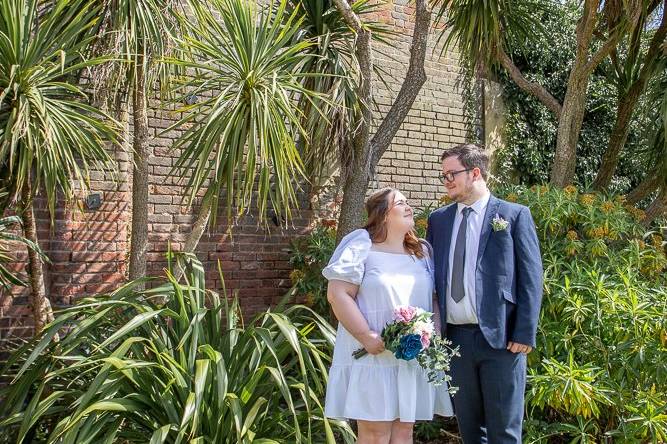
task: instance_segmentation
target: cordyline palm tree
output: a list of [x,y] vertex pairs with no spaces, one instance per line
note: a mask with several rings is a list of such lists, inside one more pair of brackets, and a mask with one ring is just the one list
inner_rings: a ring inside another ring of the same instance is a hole
[[174,8],[181,3],[176,0],[98,0],[102,7],[101,19],[96,30],[96,37],[91,46],[94,55],[114,54],[116,59],[92,71],[92,83],[100,94],[110,102],[110,107],[116,110],[120,121],[124,123],[126,142],[129,137],[129,104],[131,100],[133,129],[131,149],[133,155],[132,186],[132,215],[129,263],[129,278],[136,279],[145,275],[148,232],[149,157],[151,153],[149,141],[148,113],[149,101],[157,85],[163,93],[168,93],[175,66],[163,63],[163,59],[174,54],[175,47],[173,38],[179,34],[178,22],[175,18]]
[[275,7],[258,5],[244,0],[213,0],[205,5],[194,1],[189,4],[192,16],[182,20],[190,35],[182,40],[182,50],[190,54],[188,58],[173,59],[172,63],[189,70],[193,75],[180,86],[182,96],[198,97],[197,102],[183,109],[184,117],[173,127],[189,126],[174,145],[183,150],[174,168],[181,176],[189,175],[187,182],[188,199],[191,204],[198,195],[203,194],[198,214],[184,248],[185,252],[193,252],[210,219],[215,220],[220,194],[224,194],[228,220],[232,220],[233,212],[238,217],[248,211],[256,194],[256,204],[259,210],[259,222],[266,222],[267,207],[271,206],[278,220],[288,220],[296,203],[296,181],[304,176],[303,162],[295,144],[295,136],[307,137],[301,124],[302,114],[297,105],[299,97],[306,100],[314,95],[302,86],[303,66],[311,56],[306,49],[313,43],[295,40],[301,21],[296,13],[288,14],[284,0]]
[[[610,55],[632,24],[638,21],[644,9],[640,0],[629,2],[622,0],[607,1],[595,0],[582,1],[582,15],[576,27],[576,52],[569,75],[565,97],[561,100],[555,97],[542,85],[527,79],[509,57],[507,48],[511,45],[519,45],[527,39],[534,39],[540,32],[539,17],[543,14],[548,3],[543,0],[439,0],[435,3],[439,6],[438,18],[446,21],[442,36],[446,36],[445,47],[456,44],[464,62],[468,64],[468,69],[486,74],[492,66],[498,66],[507,71],[512,80],[527,93],[534,96],[550,110],[559,122],[555,155],[550,180],[555,186],[565,186],[574,179],[576,160],[576,147],[584,117],[587,87],[591,73]],[[560,7],[555,3],[550,7]]]
[[[341,166],[341,184],[346,181],[352,154],[352,139],[362,108],[357,95],[359,67],[356,59],[354,46],[356,35],[346,22],[331,0],[288,0],[288,11],[297,13],[303,18],[296,39],[314,42],[307,49],[313,56],[307,60],[302,69],[305,74],[304,85],[307,89],[318,93],[317,98],[303,97],[298,107],[303,110],[303,126],[310,138],[300,140],[300,151],[303,157],[306,173],[315,195],[319,186],[331,176],[333,166]],[[363,19],[364,26],[371,31],[374,40],[385,43],[388,36],[393,34],[387,27],[370,19],[379,9],[379,4],[371,4],[366,0],[360,0],[351,4],[352,11]],[[381,79],[382,72],[374,67]]]
[[[99,61],[83,59],[81,55],[91,40],[91,30],[97,21],[100,10],[91,0],[61,0],[40,11],[43,4],[38,0],[1,0],[0,5],[0,164],[5,188],[9,190],[11,201],[18,201],[24,224],[25,237],[34,245],[38,244],[33,198],[43,189],[52,221],[59,192],[68,200],[75,196],[75,184],[84,189],[88,187],[90,167],[109,169],[111,158],[105,150],[106,142],[115,140],[115,132],[110,119],[98,110],[85,104],[86,95],[75,83],[80,70]],[[29,248],[29,280],[31,291],[30,301],[35,319],[35,329],[38,333],[47,322],[50,305],[45,293],[41,259],[36,250]]]

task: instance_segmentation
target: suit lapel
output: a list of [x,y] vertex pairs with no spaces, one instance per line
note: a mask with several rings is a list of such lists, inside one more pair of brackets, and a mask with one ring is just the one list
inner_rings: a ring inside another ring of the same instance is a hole
[[479,265],[489,239],[492,229],[492,225],[491,223],[493,218],[497,213],[500,201],[492,195],[491,195],[488,202],[484,218],[482,225],[478,249],[477,265]]
[[443,275],[445,284],[445,292],[446,290],[446,285],[448,277],[449,269],[449,250],[450,250],[452,234],[454,219],[456,215],[457,204],[453,204],[445,211],[444,216],[445,216],[443,238],[443,248],[441,252],[443,256],[444,271]]

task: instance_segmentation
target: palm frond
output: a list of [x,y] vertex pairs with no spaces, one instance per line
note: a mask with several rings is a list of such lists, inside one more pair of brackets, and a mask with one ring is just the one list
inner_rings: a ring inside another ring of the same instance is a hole
[[236,216],[244,214],[251,206],[256,195],[260,222],[265,221],[267,206],[271,206],[281,220],[290,220],[292,210],[297,204],[295,180],[303,176],[303,163],[295,144],[295,136],[308,137],[301,123],[302,112],[297,106],[297,97],[311,99],[316,95],[302,85],[303,66],[311,56],[307,50],[313,43],[304,41],[294,43],[295,34],[299,31],[302,20],[294,13],[288,15],[284,0],[275,8],[257,6],[242,0],[215,0],[204,5],[198,2],[191,2],[192,18],[187,20],[190,36],[183,40],[183,50],[189,52],[189,57],[170,61],[192,72],[192,77],[180,86],[181,97],[196,96],[200,101],[183,109],[184,117],[173,126],[187,128],[174,146],[183,150],[174,168],[182,176],[190,175],[186,183],[190,202],[206,187],[212,202],[212,219],[214,223],[220,195],[224,193],[228,220],[236,210]]
[[156,86],[165,97],[171,90],[172,77],[184,73],[174,72],[175,66],[164,62],[165,58],[173,56],[177,50],[176,38],[180,35],[181,25],[177,15],[182,3],[174,0],[104,0],[100,17],[94,32],[94,36],[88,51],[94,56],[114,54],[117,58],[92,69],[90,74],[94,91],[96,97],[104,98],[116,106],[119,99],[122,100],[135,81],[136,66],[141,64],[146,75],[146,83],[149,93]]
[[534,39],[544,34],[540,20],[541,14],[548,12],[551,3],[544,0],[437,0],[433,6],[437,8],[436,23],[441,24],[438,42],[443,40],[442,53],[456,46],[463,63],[475,68],[482,66],[488,69],[495,65],[497,50],[501,48],[505,50],[511,45],[520,45],[529,38]]
[[116,139],[113,120],[98,110],[85,104],[87,97],[82,88],[73,83],[81,69],[104,61],[104,59],[83,59],[81,55],[90,41],[89,32],[96,22],[99,9],[94,2],[87,0],[75,0],[57,3],[42,14],[37,22],[39,0],[6,0],[0,6],[0,107],[0,166],[8,171],[13,197],[20,194],[27,181],[31,181],[35,190],[42,188],[46,191],[48,207],[53,218],[57,193],[62,192],[65,198],[73,198],[75,189],[74,183],[84,190],[89,186],[89,169],[96,168],[107,170],[113,169],[105,144]]

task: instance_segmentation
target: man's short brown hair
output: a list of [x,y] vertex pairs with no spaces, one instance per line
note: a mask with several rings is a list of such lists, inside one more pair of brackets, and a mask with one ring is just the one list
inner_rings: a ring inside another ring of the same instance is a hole
[[488,179],[489,163],[489,156],[482,148],[475,144],[469,143],[457,145],[444,151],[441,157],[441,162],[450,157],[456,157],[463,166],[467,169],[479,168],[482,176],[485,181]]

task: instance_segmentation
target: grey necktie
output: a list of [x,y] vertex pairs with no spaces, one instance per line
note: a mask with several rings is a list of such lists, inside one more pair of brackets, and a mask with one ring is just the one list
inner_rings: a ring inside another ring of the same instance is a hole
[[469,214],[473,208],[467,207],[462,210],[462,220],[458,230],[453,258],[451,288],[451,296],[454,301],[458,302],[462,300],[465,295],[464,286],[464,271],[466,247],[467,222]]

